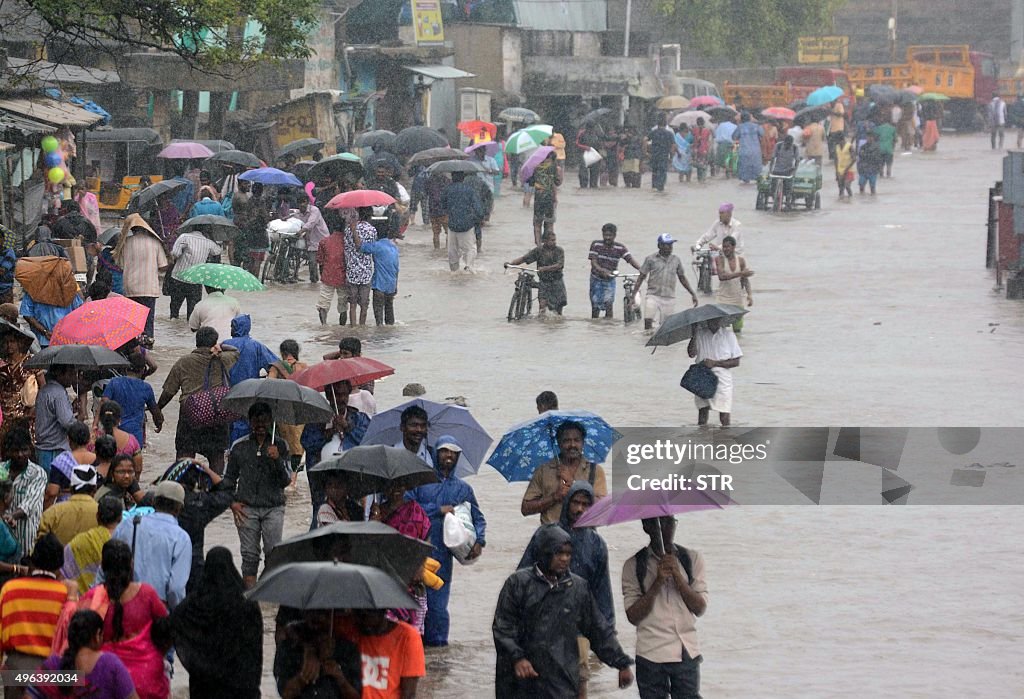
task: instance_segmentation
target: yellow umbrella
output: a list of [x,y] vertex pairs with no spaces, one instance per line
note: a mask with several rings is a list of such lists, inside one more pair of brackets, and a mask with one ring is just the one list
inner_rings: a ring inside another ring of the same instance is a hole
[[661,97],[656,103],[656,108],[660,110],[670,110],[687,109],[690,105],[690,101],[685,97],[677,95]]

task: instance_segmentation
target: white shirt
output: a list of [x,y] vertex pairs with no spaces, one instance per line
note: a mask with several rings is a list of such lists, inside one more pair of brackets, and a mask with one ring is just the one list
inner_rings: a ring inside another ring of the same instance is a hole
[[989,114],[992,124],[996,126],[1004,126],[1006,122],[1006,103],[998,96],[993,98],[989,105]]
[[728,236],[732,236],[736,241],[735,249],[737,254],[742,254],[744,248],[742,236],[739,229],[741,223],[733,217],[727,225],[718,220],[695,242],[694,247],[699,249],[710,243],[714,243],[719,246],[721,245],[721,240]]
[[727,326],[720,327],[718,331],[713,333],[702,324],[695,327],[696,349],[696,354],[694,361],[698,363],[706,359],[720,361],[742,357],[742,352],[739,346],[734,332],[731,327]]
[[802,155],[803,151],[801,147],[803,140],[803,127],[794,125],[787,131],[787,135],[792,136],[794,143],[797,147],[798,154]]
[[196,305],[189,319],[189,326],[192,331],[196,331],[202,327],[212,327],[218,332],[218,342],[231,338],[231,321],[237,316],[241,314],[241,308],[237,299],[226,295],[221,291],[216,291],[205,298]]
[[902,108],[898,105],[894,105],[891,112],[891,117],[890,122],[894,125],[898,124],[901,119],[902,115]]
[[352,392],[349,397],[348,401],[348,405],[353,407],[371,417],[375,416],[377,412],[377,404],[374,395],[364,389],[360,389]]
[[199,233],[191,232],[185,232],[176,240],[172,250],[172,255],[176,260],[172,273],[173,278],[180,280],[182,274],[193,267],[206,262],[210,256],[214,256],[222,254],[221,246]]

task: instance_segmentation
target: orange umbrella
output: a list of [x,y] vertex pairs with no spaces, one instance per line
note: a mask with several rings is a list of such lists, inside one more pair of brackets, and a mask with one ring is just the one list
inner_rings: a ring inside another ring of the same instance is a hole
[[488,133],[491,139],[495,139],[497,132],[497,128],[495,124],[479,120],[473,120],[458,123],[457,127],[459,131],[469,137],[474,137],[485,131]]

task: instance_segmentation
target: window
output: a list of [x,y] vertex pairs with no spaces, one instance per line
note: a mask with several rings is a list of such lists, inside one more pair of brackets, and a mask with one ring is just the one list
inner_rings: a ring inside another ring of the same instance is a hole
[[984,77],[995,77],[997,74],[996,66],[994,60],[990,58],[982,58],[981,63],[981,72]]

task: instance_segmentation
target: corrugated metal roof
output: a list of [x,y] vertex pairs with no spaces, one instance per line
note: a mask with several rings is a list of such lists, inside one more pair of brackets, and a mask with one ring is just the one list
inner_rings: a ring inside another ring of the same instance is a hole
[[8,63],[11,73],[18,76],[28,76],[48,83],[61,84],[98,85],[120,83],[118,72],[108,70],[64,64],[57,64],[45,61],[16,58],[8,58]]
[[27,118],[15,113],[0,111],[0,132],[7,131],[11,131],[26,136],[53,133],[57,127],[52,125],[46,124]]
[[607,2],[603,0],[514,0],[515,9],[519,27],[547,31],[556,31],[599,32],[607,30]]
[[89,111],[72,104],[45,98],[28,99],[23,97],[0,100],[0,111],[8,112],[17,115],[36,121],[59,126],[81,127],[90,126],[102,120],[102,116]]
[[2,141],[0,141],[0,152],[2,152],[16,148],[17,147],[13,144]]
[[475,74],[464,71],[453,67],[441,65],[405,65],[404,68],[413,72],[435,79],[450,79],[476,77]]

